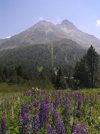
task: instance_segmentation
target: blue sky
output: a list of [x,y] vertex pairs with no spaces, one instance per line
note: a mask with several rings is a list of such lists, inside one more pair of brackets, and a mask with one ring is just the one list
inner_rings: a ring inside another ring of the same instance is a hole
[[73,24],[81,30],[85,32],[100,38],[100,0],[0,0],[0,39],[11,36],[15,35],[27,29],[32,26],[40,20],[44,19],[45,20],[49,21],[55,24],[58,24],[62,22],[62,20],[66,19],[73,23]]

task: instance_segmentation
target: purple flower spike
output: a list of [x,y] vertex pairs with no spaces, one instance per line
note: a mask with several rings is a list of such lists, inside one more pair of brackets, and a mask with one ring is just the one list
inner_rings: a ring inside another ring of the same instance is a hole
[[55,125],[58,117],[58,109],[55,109],[53,115],[53,122]]
[[65,134],[65,129],[63,121],[62,122],[61,118],[57,118],[56,127],[57,134]]
[[78,125],[74,125],[74,127],[73,134],[80,134],[80,127]]
[[2,116],[4,117],[1,117],[1,134],[6,134],[7,124],[6,117]]
[[35,116],[34,114],[32,126],[33,132],[34,133],[36,133],[40,128],[40,122],[39,115],[37,113]]
[[52,129],[51,125],[48,125],[47,128],[47,134],[51,134],[52,130]]
[[50,116],[50,108],[49,104],[47,104],[44,102],[42,102],[40,106],[39,112],[40,124],[41,127],[47,124],[48,121]]
[[57,130],[52,130],[52,129],[51,125],[48,125],[47,128],[47,134],[57,134],[56,131]]

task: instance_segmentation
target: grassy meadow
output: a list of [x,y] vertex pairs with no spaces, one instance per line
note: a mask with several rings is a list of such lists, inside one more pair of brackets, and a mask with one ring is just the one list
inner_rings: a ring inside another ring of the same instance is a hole
[[99,134],[100,132],[100,95],[97,94],[100,92],[100,89],[89,89],[73,90],[69,89],[63,90],[39,90],[35,88],[29,87],[26,85],[23,86],[19,85],[9,85],[5,83],[1,83],[3,84],[0,84],[0,118],[1,130],[0,128],[1,133],[8,134],[8,133],[13,134],[55,134],[87,134]]

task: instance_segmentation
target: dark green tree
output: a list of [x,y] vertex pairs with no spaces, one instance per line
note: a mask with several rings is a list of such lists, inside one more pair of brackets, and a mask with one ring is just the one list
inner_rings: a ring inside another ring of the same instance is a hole
[[99,71],[100,57],[95,50],[92,45],[91,45],[86,54],[76,63],[74,77],[76,81],[79,81],[78,85],[81,87],[92,88],[97,87],[97,82],[99,82],[99,75],[100,75]]
[[91,88],[95,87],[95,84],[98,76],[98,72],[100,60],[100,58],[96,51],[95,50],[92,45],[91,45],[87,52],[86,57],[86,61],[88,72],[88,73],[90,80],[90,87],[93,87]]
[[57,73],[55,86],[56,86],[57,89],[66,89],[67,87],[67,83],[64,77],[64,75],[62,69],[60,68]]
[[88,87],[89,86],[88,73],[86,68],[86,64],[85,55],[84,57],[77,61],[76,66],[75,64],[75,69],[74,78],[75,80],[74,83],[76,89],[78,85],[80,87],[82,88],[83,87]]

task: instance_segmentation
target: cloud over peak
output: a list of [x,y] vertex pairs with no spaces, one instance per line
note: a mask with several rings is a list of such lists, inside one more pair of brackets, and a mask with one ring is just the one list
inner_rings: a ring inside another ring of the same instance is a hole
[[43,21],[45,19],[42,17],[43,16],[39,17],[39,21]]
[[100,27],[100,20],[97,20],[97,22],[96,26],[99,27]]

